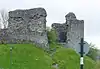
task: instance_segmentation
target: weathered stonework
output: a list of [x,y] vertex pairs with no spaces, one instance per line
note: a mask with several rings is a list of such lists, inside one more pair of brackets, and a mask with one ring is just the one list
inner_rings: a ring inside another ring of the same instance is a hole
[[[65,23],[64,24],[54,23],[52,25],[53,28],[56,30],[56,34],[57,34],[57,41],[59,41],[59,42],[66,42],[64,40],[66,40],[67,37],[67,24]],[[60,34],[61,34],[62,39],[60,38]],[[65,35],[64,37],[63,35]],[[61,41],[62,40],[62,41]]]
[[20,43],[24,41],[30,41],[34,43],[35,43],[41,47],[46,48],[50,47],[48,45],[48,41],[46,29],[46,18],[47,14],[45,10],[46,9],[40,8],[33,8],[35,9],[24,10],[20,10],[10,11],[9,13],[8,28],[6,32],[7,32],[9,39],[6,39],[7,43]]
[[[0,43],[5,43],[3,42],[10,43],[30,43],[28,42],[34,43],[43,48],[44,49],[45,49],[49,48],[47,35],[46,28],[46,18],[47,14],[45,10],[46,9],[40,8],[33,8],[35,9],[24,10],[20,10],[10,11],[9,14],[8,27],[9,28],[0,30]],[[56,31],[57,35],[57,40],[61,43],[66,47],[75,48],[75,45],[79,42],[81,38],[84,38],[84,21],[82,20],[78,20],[75,15],[74,13],[69,13],[64,17],[66,18],[66,22],[62,24],[58,23],[53,23],[52,26]]]
[[[71,12],[69,13],[65,16],[66,20],[66,22],[62,24],[57,23],[53,23],[52,26],[55,30],[56,30],[58,39],[57,40],[61,43],[63,43],[65,47],[74,48],[75,48],[75,45],[79,42],[81,38],[84,38],[84,22],[85,21],[76,19],[76,17],[74,13]],[[62,34],[62,32],[63,32],[63,33]],[[66,34],[63,34],[64,33]]]

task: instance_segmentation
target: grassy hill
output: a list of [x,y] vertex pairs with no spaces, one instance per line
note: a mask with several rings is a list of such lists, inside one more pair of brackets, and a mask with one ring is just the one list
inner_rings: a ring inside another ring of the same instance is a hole
[[[53,60],[57,63],[59,64],[59,68],[62,69],[80,69],[80,58],[78,54],[74,51],[71,49],[61,48],[57,50],[54,56],[54,59]],[[87,57],[83,57],[85,58],[84,62],[85,66],[84,64],[84,69],[94,69],[95,63],[93,60]]]
[[[29,44],[11,44],[7,45],[0,45],[0,68],[7,69],[51,69],[52,59],[47,55],[46,54],[43,50],[35,47],[35,45]],[[10,46],[13,46],[12,53],[12,57],[9,55],[11,55],[10,50]],[[10,64],[12,61],[12,65]]]
[[[51,67],[52,63],[56,62],[57,63],[59,64],[59,69],[77,69],[81,68],[79,66],[79,56],[80,55],[76,54],[76,52],[71,49],[69,49],[61,47],[57,48],[56,53],[55,51],[54,57],[50,57],[51,52],[50,54],[49,52],[49,54],[45,52],[41,49],[40,48],[36,48],[35,45],[29,44],[8,44],[6,45],[0,45],[0,68],[7,69],[54,69],[52,68]],[[87,57],[85,57],[85,68],[83,69],[94,69],[95,63],[94,61]],[[61,45],[54,44],[54,45],[52,44],[50,45],[57,47],[55,46],[59,46]],[[10,47],[13,46],[12,53],[10,51]],[[11,64],[12,61],[12,66]]]
[[[48,36],[50,48],[50,51],[47,52],[42,50],[43,49],[38,48],[34,45],[30,44],[1,44],[0,47],[0,69],[54,69],[56,68],[52,68],[52,64],[54,63],[58,64],[58,68],[61,69],[80,69],[80,58],[78,54],[76,54],[76,52],[71,49],[61,47],[63,46],[59,44],[56,41],[56,34],[54,30],[50,30],[52,31],[48,31]],[[85,57],[84,64],[85,62],[84,69],[96,69],[94,68],[95,66],[95,61],[94,61],[88,57]],[[10,48],[13,47],[11,52]]]

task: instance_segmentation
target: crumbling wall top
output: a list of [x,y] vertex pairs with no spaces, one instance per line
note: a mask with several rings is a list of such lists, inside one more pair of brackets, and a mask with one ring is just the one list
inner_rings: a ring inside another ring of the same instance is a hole
[[46,17],[47,15],[46,10],[43,8],[35,8],[31,9],[21,10],[23,9],[19,10],[10,11],[9,14],[10,14],[9,17],[18,17],[31,16],[41,16]]
[[66,20],[75,20],[76,18],[75,14],[72,12],[70,12],[65,16]]

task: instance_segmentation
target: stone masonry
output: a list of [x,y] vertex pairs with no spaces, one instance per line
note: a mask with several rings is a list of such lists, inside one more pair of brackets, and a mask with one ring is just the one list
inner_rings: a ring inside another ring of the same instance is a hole
[[79,42],[80,42],[80,39],[83,38],[84,38],[84,21],[82,20],[78,20],[75,15],[75,14],[71,12],[69,13],[65,16],[66,20],[66,22],[62,24],[58,23],[53,23],[52,26],[56,31],[57,35],[57,41],[59,41],[62,45],[63,43],[65,47],[67,47],[75,49],[75,45]]
[[[44,8],[34,8],[34,9],[18,10],[10,11],[9,14],[8,27],[9,28],[0,30],[0,43],[4,43],[5,42],[10,44],[15,43],[15,44],[18,43],[18,44],[21,43],[30,43],[28,42],[34,43],[40,47],[43,47],[41,48],[45,49],[49,48],[48,41],[47,33],[46,28],[46,18],[47,14]],[[53,27],[56,31],[57,35],[57,41],[64,45],[66,47],[72,48],[74,49],[76,44],[80,41],[81,38],[84,38],[84,21],[82,20],[78,20],[75,15],[75,14],[71,12],[69,13],[65,16],[66,20],[66,22],[61,24],[62,23],[53,23],[52,25],[52,29]]]
[[[48,41],[46,29],[46,18],[47,14],[44,8],[35,8],[33,9],[20,10],[10,11],[9,14],[8,27],[6,31],[8,38],[3,38],[5,39],[7,43],[20,43],[26,41],[31,41],[32,43],[36,43],[38,45],[43,48],[47,48],[49,47],[48,45]],[[4,33],[1,37],[5,36]]]

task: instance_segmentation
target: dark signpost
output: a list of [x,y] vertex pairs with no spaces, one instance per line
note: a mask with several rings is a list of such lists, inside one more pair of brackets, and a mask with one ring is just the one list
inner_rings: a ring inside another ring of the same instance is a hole
[[85,45],[83,38],[81,38],[81,43],[79,43],[80,45],[80,57],[81,55],[80,62],[80,69],[83,69],[83,63],[84,65],[83,61],[83,57],[84,51],[83,52],[84,47],[84,43]]
[[10,69],[12,69],[12,51],[13,47],[11,45],[10,50]]
[[87,42],[86,43],[82,37],[80,43],[79,42],[76,46],[76,52],[80,54],[80,69],[83,69],[84,64],[83,60],[84,62],[84,57],[83,59],[84,55],[86,55],[89,51],[89,46]]

